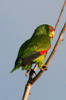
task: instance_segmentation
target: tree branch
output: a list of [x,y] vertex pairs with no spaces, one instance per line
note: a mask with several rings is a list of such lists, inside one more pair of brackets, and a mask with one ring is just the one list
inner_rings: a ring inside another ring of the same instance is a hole
[[64,10],[64,8],[66,5],[66,0],[65,0],[60,13],[57,21],[55,26],[55,30],[56,30],[60,21],[62,14]]
[[30,90],[32,86],[29,81],[28,81],[25,87],[25,88],[22,100],[28,100],[28,96],[30,95]]
[[[63,41],[64,33],[66,30],[66,23],[65,23],[61,31],[57,41],[50,55],[45,64],[46,65],[48,66],[50,62],[55,54],[61,42]],[[39,71],[39,73],[31,80],[30,81],[30,82],[32,85],[38,80],[45,70],[45,66],[43,66],[43,69]]]
[[[30,77],[25,87],[25,89],[24,94],[22,100],[28,100],[28,97],[30,93],[30,90],[32,86],[41,76],[45,70],[45,67],[43,65],[43,69],[39,71],[39,72],[35,77],[30,79]],[[45,64],[46,65],[48,65],[52,59],[52,58],[55,54],[58,48],[58,47],[63,40],[64,34],[64,33],[66,30],[66,23],[65,23],[61,31],[56,43],[48,59]]]
[[[29,78],[25,87],[24,93],[22,99],[23,100],[28,100],[28,98],[30,94],[30,90],[33,84],[39,79],[46,69],[44,65],[43,68],[43,69],[39,71],[37,75],[33,78],[32,78],[29,73]],[[64,35],[64,33],[66,30],[66,23],[65,23],[61,31],[56,43],[50,55],[45,64],[46,65],[48,66],[50,62],[52,59],[52,58],[55,54],[58,48],[58,47],[63,39]],[[62,13],[66,4],[66,0],[65,1],[64,3],[61,11],[59,17],[55,26],[55,31],[57,28],[58,24],[59,24]],[[33,68],[36,70],[37,66],[37,65]],[[33,74],[32,73],[32,75],[33,75]]]

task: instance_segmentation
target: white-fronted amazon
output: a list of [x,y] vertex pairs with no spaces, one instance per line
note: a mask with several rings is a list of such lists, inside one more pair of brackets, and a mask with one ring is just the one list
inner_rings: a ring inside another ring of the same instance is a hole
[[20,68],[21,66],[22,70],[30,70],[32,68],[32,64],[38,64],[38,67],[41,69],[44,63],[44,61],[46,57],[47,53],[50,48],[51,44],[51,38],[53,38],[55,34],[55,31],[53,27],[49,25],[45,24],[38,26],[35,30],[32,36],[32,37],[22,44],[19,50],[16,61],[15,62],[15,66],[11,72],[15,71],[15,70]]

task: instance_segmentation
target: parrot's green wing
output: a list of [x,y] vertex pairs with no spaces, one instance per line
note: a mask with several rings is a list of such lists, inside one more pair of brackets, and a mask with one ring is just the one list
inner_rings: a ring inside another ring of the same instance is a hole
[[[32,62],[32,60],[34,60],[35,59],[38,58],[37,54],[36,53],[43,50],[48,50],[50,48],[50,45],[51,45],[51,41],[50,41],[50,38],[47,36],[46,35],[41,35],[41,36],[35,36],[36,37],[31,38],[25,42],[20,48],[19,52],[18,52],[18,56],[15,63],[15,71],[18,68],[22,66],[22,69],[24,69],[27,70],[30,69],[32,64],[31,62]],[[25,64],[25,60],[24,60],[25,58],[30,58],[27,60],[27,65]],[[31,60],[31,55],[34,58]],[[42,62],[40,58],[40,62]],[[30,64],[28,62],[30,62]],[[24,64],[25,64],[25,67]],[[33,55],[33,56],[32,55]],[[36,56],[35,55],[36,55]],[[41,56],[41,55],[40,55]],[[37,57],[36,56],[37,56]],[[36,58],[35,57],[36,57]],[[38,61],[37,61],[38,62]]]
[[28,40],[21,46],[19,51],[18,54],[19,57],[24,58],[32,54],[32,53],[36,53],[35,52],[49,49],[49,48],[51,44],[51,42],[49,37],[45,35],[40,35],[42,36],[37,36]]

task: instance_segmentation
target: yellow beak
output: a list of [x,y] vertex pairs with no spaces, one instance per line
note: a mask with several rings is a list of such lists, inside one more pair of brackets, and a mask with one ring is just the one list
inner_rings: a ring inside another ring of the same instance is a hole
[[52,31],[49,36],[50,38],[54,38],[55,34],[55,31]]

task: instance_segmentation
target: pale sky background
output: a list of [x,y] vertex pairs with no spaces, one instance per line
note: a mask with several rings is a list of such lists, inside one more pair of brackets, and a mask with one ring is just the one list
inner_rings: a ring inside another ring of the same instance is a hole
[[[31,37],[32,34],[34,30],[38,25],[46,23],[51,25],[54,26],[55,26],[57,19],[61,10],[63,4],[65,0],[0,0],[0,100],[21,100],[26,82],[27,82],[27,78],[25,76],[25,71],[19,70],[18,70],[11,74],[10,72],[14,66],[15,59],[16,59],[19,48],[24,41]],[[29,98],[29,100],[66,100],[66,34],[65,32],[64,40],[59,47],[57,52],[56,53],[49,66],[48,71],[44,73],[40,79],[34,84],[31,90],[31,94]],[[58,27],[56,32],[57,32],[56,36],[52,42],[53,43],[52,48],[57,38],[57,36],[60,32],[66,20],[66,7],[62,16],[61,21]]]

